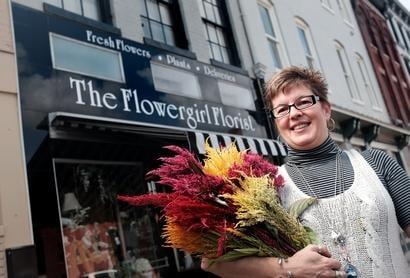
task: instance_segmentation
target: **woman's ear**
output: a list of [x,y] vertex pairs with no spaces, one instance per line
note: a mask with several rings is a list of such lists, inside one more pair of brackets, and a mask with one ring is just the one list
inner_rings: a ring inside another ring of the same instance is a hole
[[331,105],[330,103],[326,101],[323,101],[321,102],[322,106],[322,110],[323,109],[325,114],[326,120],[329,120],[331,116]]

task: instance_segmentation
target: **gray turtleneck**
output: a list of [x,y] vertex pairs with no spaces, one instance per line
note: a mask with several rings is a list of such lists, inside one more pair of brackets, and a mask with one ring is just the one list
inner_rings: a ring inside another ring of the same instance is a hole
[[[289,152],[286,164],[286,168],[290,176],[301,191],[310,196],[321,198],[331,197],[348,189],[353,184],[354,172],[348,156],[342,150],[329,136],[323,144],[311,150],[297,150],[287,147]],[[367,149],[361,153],[365,159],[374,170],[389,193],[395,206],[398,221],[402,228],[410,225],[410,179],[404,170],[396,161],[383,151],[375,149]],[[340,152],[340,163],[339,167],[341,176],[335,187],[336,168],[336,154]]]

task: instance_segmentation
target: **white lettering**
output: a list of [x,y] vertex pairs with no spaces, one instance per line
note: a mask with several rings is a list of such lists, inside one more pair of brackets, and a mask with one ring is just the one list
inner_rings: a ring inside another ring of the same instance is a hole
[[[167,113],[170,118],[174,119],[178,118],[179,114],[178,116],[178,111],[176,106],[172,104],[169,104],[167,107]],[[177,111],[176,112],[175,114],[171,114],[171,110],[173,111]]]
[[107,101],[110,100],[115,100],[115,101],[117,100],[116,96],[111,93],[105,93],[103,96],[103,102],[104,106],[108,108],[109,109],[113,110],[114,109],[118,106],[118,104],[114,104],[112,105]]
[[[149,100],[145,99],[141,101],[141,109],[144,113],[144,114],[148,115],[152,115],[154,112],[154,108],[152,104]],[[148,111],[145,104],[147,104],[150,111]]]
[[[72,90],[73,86],[73,82],[74,83],[76,91],[77,98],[76,103],[76,104],[85,105],[85,103],[82,98],[81,90],[86,90],[85,89],[85,82],[86,81],[82,80],[75,79],[71,77],[69,79],[70,83],[70,87]],[[81,89],[80,85],[82,85],[82,89]]]
[[87,83],[89,91],[90,101],[91,101],[90,105],[93,106],[102,107],[100,93],[96,90],[93,89],[92,81],[91,80],[88,82]]
[[153,101],[153,103],[158,115],[163,117],[165,116],[166,104],[162,102],[159,102]]

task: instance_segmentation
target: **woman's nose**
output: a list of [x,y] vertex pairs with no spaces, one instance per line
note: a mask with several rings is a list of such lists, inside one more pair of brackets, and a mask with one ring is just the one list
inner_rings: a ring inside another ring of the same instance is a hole
[[289,113],[289,117],[298,117],[303,113],[294,106],[291,106],[290,109]]

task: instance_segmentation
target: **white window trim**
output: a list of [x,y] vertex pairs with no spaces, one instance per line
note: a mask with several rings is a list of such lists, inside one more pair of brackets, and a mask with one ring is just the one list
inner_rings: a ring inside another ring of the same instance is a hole
[[[346,6],[346,0],[340,0],[336,0],[339,10],[344,21],[349,27],[354,28],[353,24],[352,23],[352,15],[349,8],[347,4]],[[350,0],[347,0],[348,1]]]
[[[68,37],[51,32],[49,34],[50,53],[51,52],[52,67],[57,70],[60,70],[77,74],[93,77],[98,79],[112,81],[120,83],[126,83],[123,63],[122,56],[120,52],[92,44],[81,41]],[[70,41],[90,47],[102,50],[116,54],[119,58],[120,68],[121,81],[119,80],[109,78],[91,74],[86,72],[76,71],[62,67],[56,66],[55,62],[54,51],[53,37],[58,37],[62,39]]]
[[354,103],[364,105],[363,99],[358,89],[357,83],[353,75],[353,73],[346,51],[344,47],[340,42],[336,41],[335,42],[336,54],[340,52],[340,57],[338,54],[337,57],[339,61],[339,64],[343,72],[347,87]]
[[[310,56],[304,51],[303,46],[301,46],[302,48],[303,54],[305,58],[305,62],[308,67],[309,65],[307,59],[310,58],[313,62],[313,67],[316,69],[321,69],[320,65],[319,60],[313,38],[309,27],[302,18],[298,17],[295,17],[296,26],[304,30],[306,39],[311,52]],[[299,34],[297,34],[299,43],[302,44],[301,40],[300,42]]]
[[364,88],[365,86],[366,91],[369,95],[370,101],[372,105],[372,109],[376,110],[378,112],[382,112],[382,109],[380,105],[381,102],[370,80],[370,76],[367,67],[363,58],[359,53],[355,53],[358,69],[363,82]]
[[[269,1],[259,0],[256,5],[260,5],[268,10],[268,12],[272,26],[273,29],[275,33],[276,37],[271,36],[265,32],[265,33],[267,40],[271,40],[272,41],[276,44],[278,51],[279,57],[281,61],[282,67],[285,67],[289,65],[289,61],[285,47],[284,41],[283,38],[282,33],[275,8]],[[280,69],[275,66],[272,61],[272,68],[276,71]],[[270,53],[270,51],[268,48],[268,52]],[[268,44],[267,47],[269,47]]]
[[334,15],[335,13],[334,9],[333,9],[330,1],[332,0],[321,0],[321,4],[324,9]]

